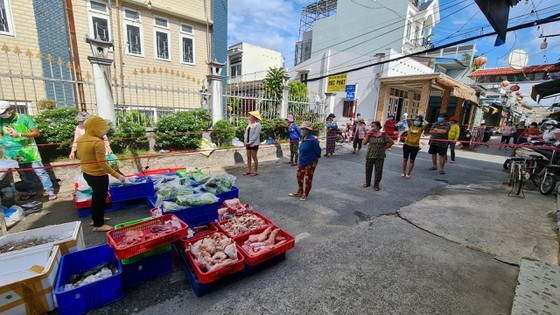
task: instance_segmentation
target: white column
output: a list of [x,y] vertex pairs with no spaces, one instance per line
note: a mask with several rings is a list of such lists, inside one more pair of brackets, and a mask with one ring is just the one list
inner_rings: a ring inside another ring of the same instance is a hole
[[88,59],[92,65],[97,107],[97,115],[104,119],[108,120],[115,123],[116,119],[111,85],[111,67],[113,60],[107,58],[97,57],[90,57]]
[[224,119],[223,112],[224,114],[223,99],[223,86],[222,86],[224,78],[221,74],[222,69],[225,64],[217,62],[218,61],[214,60],[209,63],[210,73],[207,77],[207,81],[209,86],[209,100],[213,123],[218,121]]
[[284,119],[287,118],[288,114],[289,100],[289,93],[290,87],[288,86],[284,86],[283,89],[282,93],[281,108],[280,113],[280,117]]
[[334,113],[335,103],[335,99],[336,93],[325,93],[326,99],[326,104],[327,104],[329,109],[329,113],[327,115],[331,113]]

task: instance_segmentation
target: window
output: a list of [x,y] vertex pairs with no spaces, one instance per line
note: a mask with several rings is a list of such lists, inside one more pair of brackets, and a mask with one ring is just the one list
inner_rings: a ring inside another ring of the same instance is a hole
[[154,17],[154,25],[160,27],[164,28],[168,28],[168,20],[163,18],[158,17]]
[[343,112],[342,116],[345,117],[352,117],[353,108],[354,104],[354,101],[344,101],[343,106]]
[[156,57],[157,59],[170,60],[169,49],[169,33],[165,31],[160,31],[156,30],[155,33],[155,41]]
[[181,44],[181,61],[182,63],[194,65],[195,63],[195,52],[194,33],[194,29],[191,25],[183,24],[181,26],[181,35],[180,37],[181,41],[180,46]]
[[110,26],[108,11],[108,7],[105,2],[89,0],[89,16],[90,36],[95,39],[106,41],[111,41]]
[[0,34],[10,35],[14,35],[13,23],[10,8],[9,1],[7,0],[0,0]]
[[230,75],[233,79],[233,77],[241,76],[241,62],[233,64],[230,67]]
[[143,56],[142,38],[143,38],[142,26],[140,13],[135,10],[124,8],[124,14],[123,23],[124,27],[126,44],[126,53],[130,55]]

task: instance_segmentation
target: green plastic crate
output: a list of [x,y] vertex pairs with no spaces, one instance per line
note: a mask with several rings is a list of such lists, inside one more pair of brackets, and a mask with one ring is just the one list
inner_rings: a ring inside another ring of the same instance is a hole
[[[132,257],[125,259],[121,260],[121,264],[125,265],[134,263],[149,257],[161,254],[171,250],[171,244],[167,244],[160,247],[154,249]],[[142,222],[142,221],[152,219],[151,217],[147,217],[149,218],[144,218],[130,221],[115,225],[115,229],[128,226]]]

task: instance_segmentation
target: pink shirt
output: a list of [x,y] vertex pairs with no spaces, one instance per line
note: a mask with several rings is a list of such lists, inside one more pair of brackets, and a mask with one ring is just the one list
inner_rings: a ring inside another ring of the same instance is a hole
[[358,124],[356,130],[357,128],[356,132],[359,139],[361,139],[365,138],[365,137],[367,130],[366,126],[363,124]]

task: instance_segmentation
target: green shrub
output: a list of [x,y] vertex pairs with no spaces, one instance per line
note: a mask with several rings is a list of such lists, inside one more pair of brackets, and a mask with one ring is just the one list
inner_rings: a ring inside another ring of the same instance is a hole
[[190,150],[198,148],[201,142],[203,131],[209,128],[211,124],[211,114],[206,110],[199,109],[189,111],[177,112],[161,117],[157,123],[156,140],[156,148],[168,150]]
[[236,133],[235,127],[226,120],[218,120],[213,126],[213,131],[211,135],[212,142],[216,143],[219,146],[230,146],[233,138],[235,137]]
[[123,122],[131,122],[140,124],[142,126],[149,127],[153,126],[153,120],[149,118],[146,114],[137,110],[130,110],[124,111],[119,109],[116,113],[116,118],[119,123],[119,124]]
[[240,121],[236,131],[235,134],[235,135],[242,143],[244,140],[244,134],[246,129],[249,124],[249,120],[243,120],[241,121]]
[[39,147],[42,158],[46,161],[51,161],[59,157],[63,157],[68,156],[74,136],[74,132],[77,125],[76,116],[78,114],[78,110],[73,107],[62,107],[55,109],[51,109],[40,111],[38,115],[34,119],[37,125],[40,134],[36,142],[42,144],[50,143],[69,142],[69,144],[54,146],[41,146]]
[[326,127],[326,124],[323,122],[316,122],[312,123],[313,134],[318,136],[324,132]]
[[45,99],[44,99],[37,102],[37,108],[40,110],[54,110],[56,107],[56,102],[51,100]]
[[110,142],[111,147],[115,153],[123,153],[127,151],[132,152],[139,150],[148,150],[149,146],[148,141],[146,137],[146,132],[145,127],[138,123],[134,122],[121,122],[110,134],[110,141],[112,137],[114,140]]

